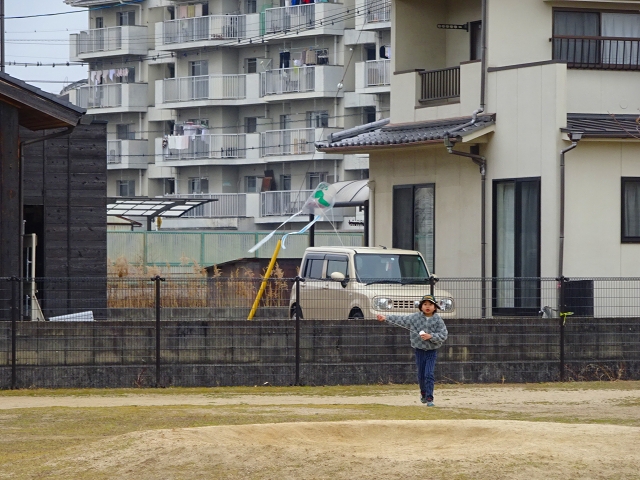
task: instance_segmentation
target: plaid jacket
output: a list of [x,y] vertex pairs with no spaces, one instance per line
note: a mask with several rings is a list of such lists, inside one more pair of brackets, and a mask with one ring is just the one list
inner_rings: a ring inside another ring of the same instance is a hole
[[[425,350],[433,350],[441,347],[448,337],[448,331],[444,322],[436,312],[430,317],[425,316],[422,312],[417,312],[413,314],[400,316],[396,315],[387,316],[385,321],[390,324],[406,327],[410,330],[410,341],[413,348]],[[421,339],[419,333],[422,329],[433,336],[430,340],[424,341]]]

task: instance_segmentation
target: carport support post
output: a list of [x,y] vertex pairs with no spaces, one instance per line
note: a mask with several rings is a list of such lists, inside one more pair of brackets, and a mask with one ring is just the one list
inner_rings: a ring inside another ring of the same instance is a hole
[[300,319],[301,315],[300,294],[300,283],[302,280],[300,276],[295,277],[296,304],[295,313],[295,383],[296,386],[300,384]]
[[560,327],[560,377],[561,383],[565,381],[565,330],[566,316],[562,314],[564,314],[566,309],[565,300],[565,292],[566,282],[569,280],[563,276],[559,278],[560,298],[560,313],[559,317]]
[[155,282],[155,306],[156,328],[156,378],[155,387],[159,388],[161,384],[160,382],[161,366],[161,294],[161,282],[166,280],[158,275],[151,280]]
[[20,310],[18,289],[20,280],[15,276],[10,278],[11,284],[11,360],[11,390],[16,389],[17,381],[17,330],[17,320]]

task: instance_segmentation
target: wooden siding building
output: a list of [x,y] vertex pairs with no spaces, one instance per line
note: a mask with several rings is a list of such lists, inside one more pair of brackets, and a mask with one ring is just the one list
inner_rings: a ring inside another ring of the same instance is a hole
[[[76,278],[93,277],[82,291],[71,289],[62,280],[38,282],[38,297],[45,317],[74,313],[80,310],[102,310],[106,305],[106,123],[85,122],[84,110],[5,74],[0,74],[0,277],[27,277],[31,273],[26,271],[23,247],[25,235],[37,234],[35,277]],[[0,320],[10,318],[10,282],[0,281]],[[21,304],[24,308],[28,293],[25,282],[20,285]],[[28,312],[23,308],[22,314],[28,319]],[[72,302],[74,311],[66,309]],[[85,306],[78,299],[87,299]]]

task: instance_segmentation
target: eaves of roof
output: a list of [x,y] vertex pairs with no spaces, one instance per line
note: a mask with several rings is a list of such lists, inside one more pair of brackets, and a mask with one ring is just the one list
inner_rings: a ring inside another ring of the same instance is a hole
[[[461,139],[468,135],[495,124],[495,114],[478,116],[476,122],[470,126],[471,117],[452,118],[432,121],[401,124],[389,124],[367,131],[367,126],[355,127],[353,136],[345,136],[349,131],[342,132],[341,138],[336,141],[327,140],[316,144],[318,150],[324,152],[353,152],[357,151],[364,152],[381,149],[405,147],[414,147],[443,142],[446,136]],[[359,130],[365,133],[355,133]]]
[[626,114],[622,115],[612,114],[592,114],[570,113],[567,116],[567,127],[560,129],[564,133],[573,133],[578,132],[582,133],[583,138],[607,138],[628,139],[635,138],[640,140],[640,115],[632,115]]

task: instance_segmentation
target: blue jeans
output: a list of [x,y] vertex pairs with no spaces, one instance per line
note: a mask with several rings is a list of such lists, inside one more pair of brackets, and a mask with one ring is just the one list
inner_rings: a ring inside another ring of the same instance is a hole
[[437,356],[437,350],[429,350],[415,349],[415,356],[416,360],[418,381],[420,388],[421,394],[431,401],[433,400],[434,386],[435,381],[434,372]]

